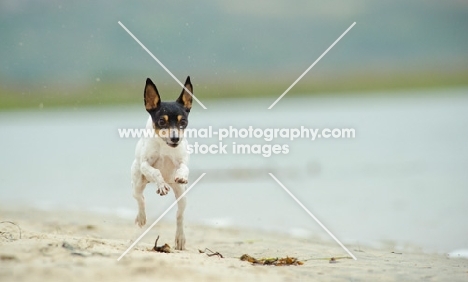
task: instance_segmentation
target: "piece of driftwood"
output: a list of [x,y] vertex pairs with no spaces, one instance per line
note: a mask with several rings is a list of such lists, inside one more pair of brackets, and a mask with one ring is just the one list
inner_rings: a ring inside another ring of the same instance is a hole
[[303,265],[303,262],[294,257],[289,257],[289,256],[282,258],[275,257],[273,258],[265,258],[257,259],[247,254],[245,254],[240,257],[240,260],[245,261],[247,261],[253,264],[270,265],[280,266],[295,265]]
[[165,244],[161,246],[157,246],[157,243],[159,239],[159,234],[155,241],[155,244],[152,250],[157,252],[166,253],[171,253],[171,249],[169,245],[166,242]]

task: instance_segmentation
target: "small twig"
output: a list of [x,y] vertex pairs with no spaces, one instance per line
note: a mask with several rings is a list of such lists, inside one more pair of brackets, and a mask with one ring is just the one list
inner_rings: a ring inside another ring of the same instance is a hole
[[[19,232],[19,239],[23,238],[22,237],[22,231],[20,227],[20,226],[13,222],[9,221],[1,221],[0,224],[4,223],[8,223],[14,225],[18,228]],[[10,234],[10,237],[7,237],[7,235],[4,235],[8,232],[0,232],[4,238],[11,240],[13,240],[12,236]]]
[[361,250],[359,243],[357,245],[358,249],[354,249],[354,251],[359,252],[363,252],[365,251]]
[[158,242],[160,236],[158,234],[158,236],[155,241],[154,248],[152,249],[156,250],[157,246],[157,242]]
[[[208,256],[210,257],[213,256],[217,255],[218,256],[221,258],[225,258],[224,257],[221,253],[217,252],[213,252],[213,251],[207,248],[206,247],[204,251],[203,251],[199,249],[199,253],[204,253]],[[208,254],[205,252],[208,251],[212,253]]]

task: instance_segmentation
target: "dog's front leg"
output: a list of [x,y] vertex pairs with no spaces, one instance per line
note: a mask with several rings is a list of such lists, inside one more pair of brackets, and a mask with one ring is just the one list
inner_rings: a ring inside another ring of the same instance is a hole
[[157,193],[162,196],[166,195],[170,191],[171,187],[165,182],[162,176],[160,171],[151,166],[148,161],[143,161],[141,164],[140,169],[141,173],[145,176],[148,181],[151,182],[155,183],[157,187]]
[[188,183],[189,170],[187,166],[183,163],[181,163],[175,174],[174,182],[184,184]]

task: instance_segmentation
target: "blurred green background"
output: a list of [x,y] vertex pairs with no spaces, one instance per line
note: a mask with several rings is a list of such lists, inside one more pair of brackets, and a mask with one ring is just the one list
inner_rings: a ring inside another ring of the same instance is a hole
[[181,80],[191,74],[195,87],[195,93],[200,99],[234,97],[278,96],[308,67],[356,20],[357,24],[287,95],[296,95],[337,92],[372,93],[378,90],[468,85],[468,2],[424,0],[406,1],[378,1],[364,0],[342,1],[218,1],[204,0],[187,3],[180,1],[40,1],[1,0],[0,5],[0,109],[33,108],[141,103],[141,95],[146,77],[152,77],[162,92],[180,93],[179,87],[171,78],[116,22],[121,21]]

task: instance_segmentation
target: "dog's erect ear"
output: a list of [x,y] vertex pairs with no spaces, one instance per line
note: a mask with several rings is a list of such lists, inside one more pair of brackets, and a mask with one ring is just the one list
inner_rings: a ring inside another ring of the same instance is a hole
[[184,85],[186,89],[190,91],[190,93],[183,89],[181,94],[177,100],[176,101],[176,102],[181,104],[185,109],[188,112],[190,112],[192,105],[192,101],[193,87],[190,80],[190,76],[188,76],[186,80]]
[[146,110],[149,111],[153,110],[159,107],[161,102],[159,94],[157,89],[155,85],[151,80],[150,78],[147,78],[144,93],[144,101]]

